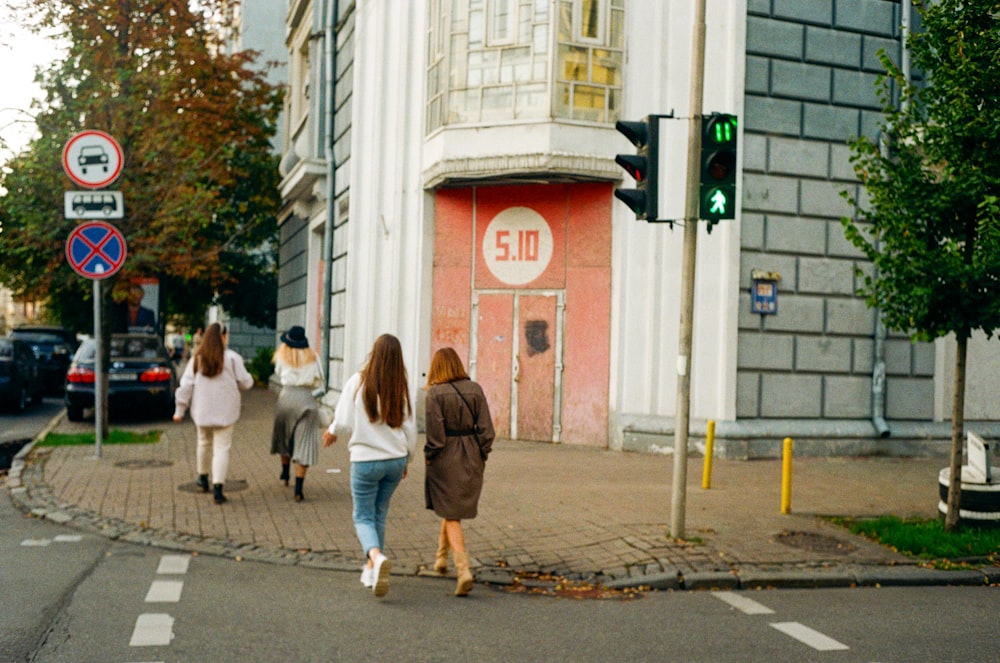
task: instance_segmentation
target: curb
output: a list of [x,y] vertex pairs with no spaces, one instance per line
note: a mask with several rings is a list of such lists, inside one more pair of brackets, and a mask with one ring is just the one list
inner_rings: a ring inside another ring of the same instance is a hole
[[[561,573],[555,568],[543,573],[537,568],[479,566],[475,571],[478,584],[499,587],[521,586],[544,594],[552,594],[566,583],[585,583],[609,591],[679,591],[744,590],[903,586],[968,586],[1000,584],[1000,566],[984,566],[973,569],[940,570],[907,563],[810,567],[803,565],[756,565],[730,570],[682,571],[664,560],[660,563],[637,568],[618,567],[587,573]],[[61,504],[44,481],[44,457],[28,464],[28,457],[40,441],[62,422],[65,415],[61,411],[14,457],[5,483],[14,505],[23,513],[113,540],[174,551],[217,556],[225,558],[336,571],[358,572],[358,560],[340,554],[287,549],[208,538],[166,530],[156,530],[102,516],[71,504]],[[410,563],[393,569],[393,575],[423,577],[450,577],[425,572],[420,565]]]

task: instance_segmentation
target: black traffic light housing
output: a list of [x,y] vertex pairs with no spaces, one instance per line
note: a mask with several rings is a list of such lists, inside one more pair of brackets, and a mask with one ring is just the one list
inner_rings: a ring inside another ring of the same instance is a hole
[[656,116],[648,116],[644,121],[616,121],[616,130],[627,138],[637,148],[635,154],[618,154],[615,159],[616,163],[624,168],[635,181],[637,186],[633,189],[616,188],[613,195],[627,204],[639,220],[656,221],[658,212],[657,202],[658,152],[658,124]]
[[699,200],[699,217],[709,222],[709,232],[716,221],[734,219],[736,204],[737,144],[737,119],[736,115],[715,113],[701,118],[701,146]]

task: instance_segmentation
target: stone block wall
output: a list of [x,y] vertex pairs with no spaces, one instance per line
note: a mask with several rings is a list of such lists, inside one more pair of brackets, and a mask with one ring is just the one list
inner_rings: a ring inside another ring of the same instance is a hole
[[[742,194],[743,200],[737,395],[737,418],[870,419],[875,315],[855,293],[870,267],[858,250],[845,240],[840,219],[854,212],[840,194],[862,195],[850,166],[848,140],[860,134],[876,136],[880,118],[875,82],[881,70],[876,54],[882,48],[898,63],[900,55],[901,4],[890,0],[748,0]],[[934,416],[934,347],[929,344],[914,344],[904,337],[892,335],[885,341],[887,419],[928,420]],[[779,271],[777,314],[764,316],[750,313],[751,270]]]

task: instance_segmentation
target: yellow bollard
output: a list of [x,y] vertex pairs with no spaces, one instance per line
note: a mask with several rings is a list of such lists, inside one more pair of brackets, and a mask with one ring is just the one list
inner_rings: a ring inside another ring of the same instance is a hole
[[791,510],[791,483],[793,442],[791,438],[785,438],[783,446],[782,469],[781,502],[781,514],[789,514]]
[[711,482],[711,475],[713,454],[715,427],[715,420],[709,420],[707,429],[705,455],[703,468],[702,489],[709,489]]

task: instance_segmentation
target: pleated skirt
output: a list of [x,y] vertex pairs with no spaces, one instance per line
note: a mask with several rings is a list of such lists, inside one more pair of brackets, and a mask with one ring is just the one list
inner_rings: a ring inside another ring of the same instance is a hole
[[317,414],[317,402],[311,393],[312,388],[287,386],[281,389],[276,406],[271,445],[271,453],[289,456],[295,463],[305,466],[315,465],[318,461],[319,449],[322,433],[322,429]]

